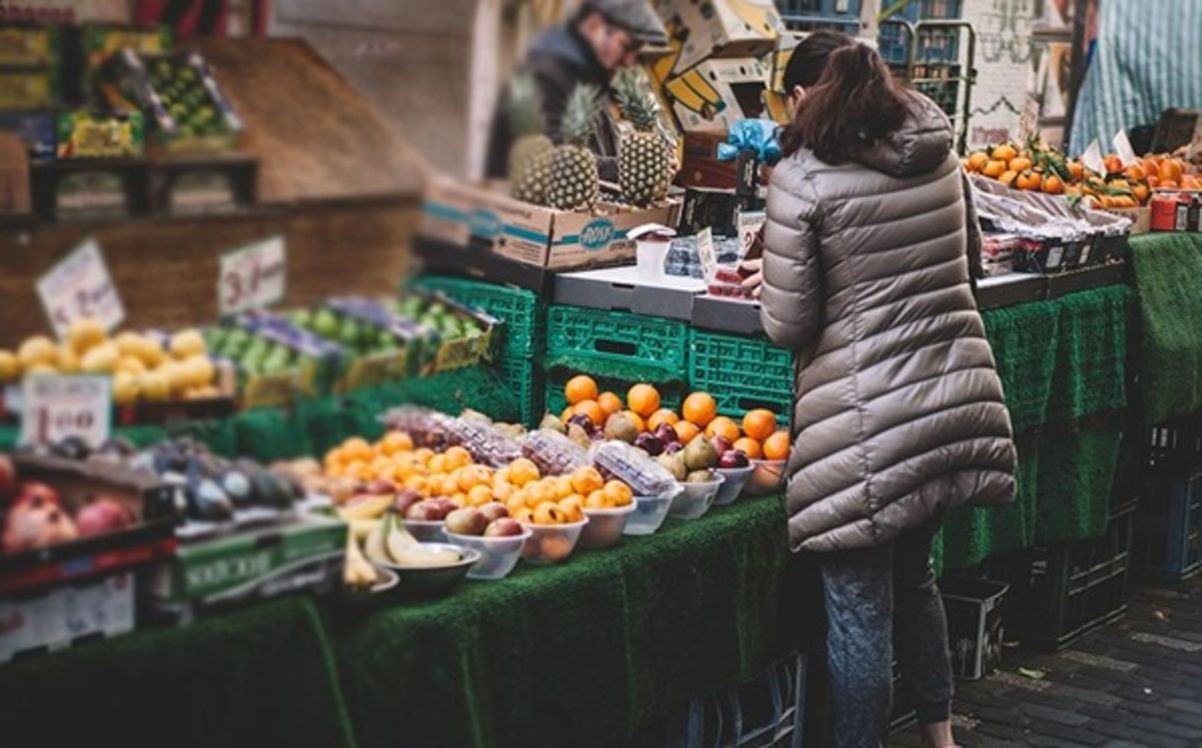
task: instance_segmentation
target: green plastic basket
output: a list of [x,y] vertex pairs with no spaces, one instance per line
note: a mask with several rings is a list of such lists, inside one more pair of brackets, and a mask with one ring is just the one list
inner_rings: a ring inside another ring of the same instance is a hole
[[620,366],[624,363],[649,364],[671,372],[679,372],[681,380],[687,374],[688,347],[688,328],[685,323],[656,317],[637,315],[629,313],[560,305],[552,305],[547,310],[547,359],[586,357],[599,362],[598,373],[605,373],[604,362],[608,361]]
[[719,413],[738,418],[752,408],[768,408],[786,423],[791,415],[794,357],[791,351],[773,345],[764,339],[734,336],[690,329],[689,381],[692,389],[709,392],[716,400]]
[[546,334],[546,305],[538,295],[531,291],[506,285],[449,276],[423,275],[413,280],[412,284],[418,288],[445,293],[448,297],[465,305],[479,309],[503,322],[505,329],[498,350],[502,358],[527,359],[541,354]]
[[540,366],[533,359],[504,357],[497,363],[502,379],[517,398],[523,424],[530,428],[536,427],[543,417],[545,404],[544,399],[545,380]]

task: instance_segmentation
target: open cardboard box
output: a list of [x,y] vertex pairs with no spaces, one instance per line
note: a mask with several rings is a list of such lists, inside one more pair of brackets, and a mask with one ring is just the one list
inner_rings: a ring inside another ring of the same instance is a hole
[[717,2],[698,2],[694,0],[656,0],[655,9],[664,21],[669,34],[674,55],[672,66],[673,71],[679,73],[709,58],[760,56],[772,51],[778,37],[785,29],[773,0],[724,0]]
[[729,130],[736,120],[759,118],[764,111],[764,97],[768,76],[763,60],[752,57],[723,59],[710,59],[668,80],[664,85],[666,97],[672,102],[673,110],[684,132]]
[[482,243],[497,255],[526,264],[558,270],[580,269],[632,262],[635,256],[635,241],[625,236],[630,229],[646,223],[658,223],[674,227],[679,218],[680,200],[671,195],[663,204],[641,209],[601,200],[592,213],[561,211],[516,200],[507,195],[503,185],[473,185],[442,177],[436,177],[428,184],[419,232],[424,236],[462,247]]

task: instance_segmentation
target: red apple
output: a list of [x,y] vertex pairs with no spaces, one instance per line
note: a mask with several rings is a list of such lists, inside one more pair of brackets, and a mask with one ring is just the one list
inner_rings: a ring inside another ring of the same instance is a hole
[[445,515],[440,513],[438,504],[433,500],[423,500],[413,504],[405,511],[404,519],[419,521],[440,521]]
[[504,504],[495,501],[487,503],[480,507],[480,512],[490,523],[498,519],[510,516],[508,510]]
[[394,510],[399,514],[404,516],[410,507],[422,500],[422,495],[414,489],[410,488],[404,488],[397,493],[393,506]]
[[430,500],[434,503],[436,514],[435,519],[443,520],[452,512],[459,508],[453,501],[445,497],[440,497]]
[[671,424],[665,423],[660,423],[654,431],[654,435],[665,445],[675,443],[679,441],[679,436]]
[[377,478],[369,482],[364,489],[366,493],[378,495],[389,494],[396,492],[395,484],[391,481],[384,479]]
[[734,469],[747,467],[750,463],[746,455],[740,450],[731,449],[722,454],[719,459],[719,467],[725,469]]
[[640,448],[649,455],[653,457],[662,453],[664,448],[664,443],[652,433],[642,433],[637,436],[633,446]]
[[133,524],[134,519],[128,507],[118,500],[105,496],[97,496],[80,509],[76,516],[76,528],[80,537],[84,537],[112,532],[123,529]]
[[20,485],[18,495],[13,502],[14,506],[28,502],[43,502],[61,508],[62,504],[58,492],[49,485],[38,482],[27,482]]
[[495,537],[514,536],[521,535],[523,531],[522,525],[515,519],[508,517],[502,517],[493,521],[484,529],[484,537]]
[[42,548],[58,543],[74,540],[77,536],[75,525],[56,501],[51,501],[40,492],[35,492],[26,499],[14,504],[5,517],[5,521],[2,540],[3,550],[8,553],[15,553]]
[[466,508],[453,511],[446,516],[446,531],[461,535],[470,535],[477,536],[482,535],[489,523],[480,510],[473,508]]
[[724,437],[720,435],[714,435],[710,441],[719,458],[732,448],[732,443]]

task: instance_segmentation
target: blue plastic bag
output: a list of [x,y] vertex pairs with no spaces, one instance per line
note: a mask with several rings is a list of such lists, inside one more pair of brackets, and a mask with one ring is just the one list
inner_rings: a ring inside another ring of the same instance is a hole
[[729,131],[726,143],[719,144],[717,150],[717,159],[724,161],[735,160],[741,151],[754,151],[759,162],[772,165],[781,159],[781,149],[777,136],[780,128],[774,121],[763,119],[745,119],[735,121]]

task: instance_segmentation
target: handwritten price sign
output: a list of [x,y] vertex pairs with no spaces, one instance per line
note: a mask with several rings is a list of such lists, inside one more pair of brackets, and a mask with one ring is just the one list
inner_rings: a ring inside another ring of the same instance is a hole
[[99,247],[94,240],[88,239],[53,268],[37,282],[38,294],[57,335],[62,339],[73,321],[86,317],[96,319],[108,330],[112,330],[123,321],[125,313],[121,300],[109,274]]
[[21,443],[54,443],[68,436],[78,436],[95,448],[109,437],[111,409],[111,379],[106,376],[74,375],[35,375],[24,378],[22,403]]
[[282,237],[274,237],[225,254],[220,258],[220,270],[217,287],[218,309],[221,314],[230,314],[270,305],[282,299],[285,292],[286,264],[285,246]]
[[712,232],[711,228],[708,227],[698,232],[696,237],[700,262],[706,279],[712,279],[717,269],[717,264]]

